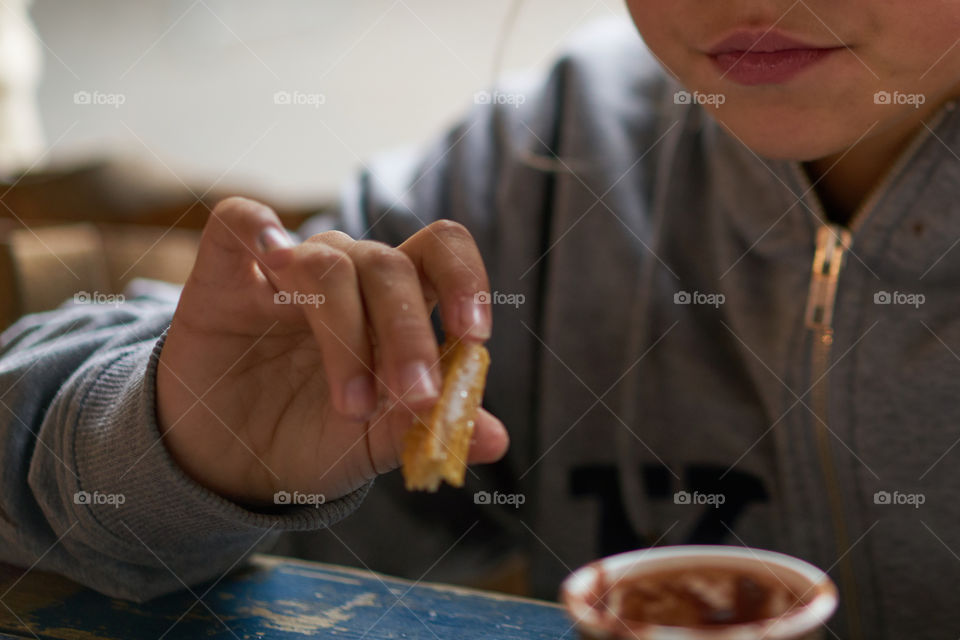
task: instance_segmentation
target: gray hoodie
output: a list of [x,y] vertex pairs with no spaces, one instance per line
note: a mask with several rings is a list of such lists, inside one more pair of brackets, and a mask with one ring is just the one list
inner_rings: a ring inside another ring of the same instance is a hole
[[[467,489],[430,496],[405,494],[393,476],[377,482],[356,514],[334,528],[318,531],[355,509],[366,489],[318,509],[303,506],[278,514],[249,512],[190,482],[156,441],[153,377],[173,301],[141,297],[118,308],[75,307],[25,319],[3,334],[0,362],[1,560],[58,571],[107,593],[140,600],[221,574],[252,549],[286,533],[278,548],[313,558],[342,561],[415,578],[462,580],[513,552],[529,559],[533,593],[551,598],[569,570],[600,555],[652,544],[711,542],[779,549],[828,569],[841,586],[842,609],[830,629],[843,638],[947,638],[960,633],[960,611],[951,603],[960,586],[960,483],[953,469],[960,430],[960,327],[949,292],[960,278],[960,221],[954,203],[960,196],[960,118],[949,104],[923,131],[847,230],[830,225],[798,164],[761,159],[724,131],[661,72],[629,25],[602,23],[578,35],[544,80],[501,87],[439,141],[415,154],[394,154],[369,165],[346,191],[338,217],[313,219],[302,234],[337,225],[352,235],[396,243],[438,217],[457,219],[474,233],[491,275],[494,325],[486,406],[505,422],[514,440],[506,461],[472,472]],[[123,505],[74,499],[77,491],[126,496]]]

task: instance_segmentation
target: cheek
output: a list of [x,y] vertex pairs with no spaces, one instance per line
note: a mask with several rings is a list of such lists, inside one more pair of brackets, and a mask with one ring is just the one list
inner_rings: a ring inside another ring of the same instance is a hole
[[863,48],[865,60],[880,77],[879,83],[884,83],[891,89],[910,90],[927,94],[932,99],[942,94],[960,79],[960,5],[957,0],[919,1],[888,3],[882,14],[882,21],[877,26],[877,33]]
[[683,75],[683,70],[677,67],[682,65],[682,57],[685,51],[685,34],[679,25],[696,23],[691,21],[684,23],[683,8],[689,2],[655,0],[627,0],[626,3],[633,21],[648,47],[670,71]]

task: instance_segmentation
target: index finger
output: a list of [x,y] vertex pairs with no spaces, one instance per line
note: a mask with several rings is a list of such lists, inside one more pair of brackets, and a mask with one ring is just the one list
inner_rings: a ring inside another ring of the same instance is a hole
[[451,220],[439,220],[419,231],[398,247],[411,258],[425,283],[424,291],[434,294],[439,302],[444,331],[459,338],[481,341],[489,339],[492,327],[492,315],[490,310],[489,281],[480,252],[472,236],[464,226]]

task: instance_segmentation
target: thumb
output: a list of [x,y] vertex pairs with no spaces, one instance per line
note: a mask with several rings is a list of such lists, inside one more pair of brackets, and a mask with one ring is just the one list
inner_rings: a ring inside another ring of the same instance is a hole
[[[387,419],[376,419],[369,425],[370,453],[376,473],[381,474],[400,467],[402,463],[402,455],[407,445],[406,435],[413,423],[414,418],[412,412],[400,410],[392,412]],[[481,406],[476,413],[474,430],[466,460],[461,461],[470,464],[484,464],[496,462],[504,456],[509,446],[510,440],[507,430],[501,421]]]
[[468,460],[471,464],[479,464],[496,462],[504,456],[509,446],[509,436],[507,430],[499,419],[481,407],[477,414],[474,434],[469,453]]

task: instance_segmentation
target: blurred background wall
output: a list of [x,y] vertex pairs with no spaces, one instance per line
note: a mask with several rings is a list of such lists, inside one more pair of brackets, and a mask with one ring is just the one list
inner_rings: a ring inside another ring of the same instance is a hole
[[[511,0],[279,0],[35,0],[30,11],[42,43],[43,73],[37,96],[49,159],[58,162],[115,152],[161,162],[178,178],[197,184],[243,184],[278,199],[312,200],[332,192],[361,160],[377,150],[422,141],[437,133],[472,102],[474,93],[491,83],[496,42]],[[544,67],[573,30],[592,19],[625,13],[621,0],[525,0],[503,52],[505,71]],[[276,92],[287,92],[291,104],[276,103]]]
[[[425,142],[442,131],[495,81],[496,52],[502,53],[501,72],[545,69],[567,38],[582,25],[603,18],[627,16],[620,0],[274,0],[0,0],[0,329],[27,313],[53,308],[67,298],[122,290],[137,277],[183,283],[192,266],[201,229],[218,199],[237,194],[258,198],[274,208],[287,228],[297,229],[307,218],[331,205],[342,182],[376,151]],[[507,16],[517,16],[508,38],[498,49]]]

